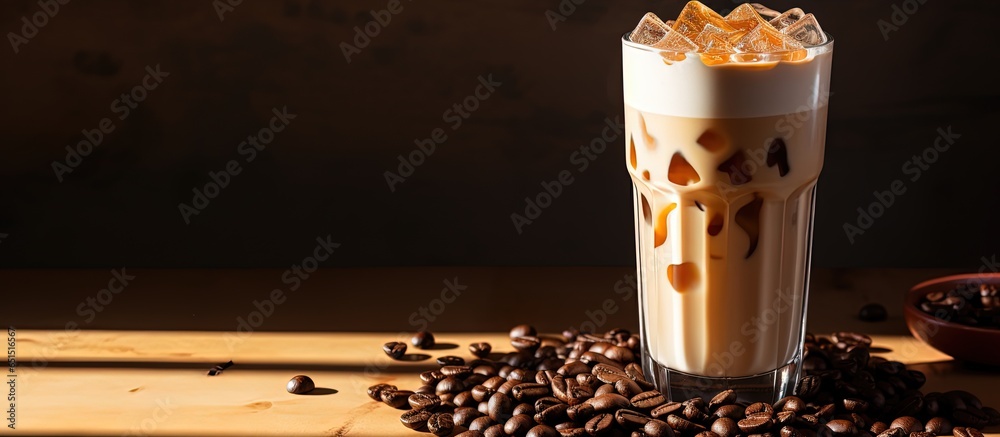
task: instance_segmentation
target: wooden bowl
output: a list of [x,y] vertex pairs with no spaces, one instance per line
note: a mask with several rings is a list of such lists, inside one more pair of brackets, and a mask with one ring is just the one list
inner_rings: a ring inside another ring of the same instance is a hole
[[1000,329],[980,328],[947,321],[935,317],[922,311],[918,306],[926,295],[936,291],[947,292],[962,284],[975,283],[996,284],[1000,287],[1000,273],[984,273],[947,276],[923,282],[913,287],[906,296],[904,308],[904,316],[909,329],[914,336],[941,352],[960,360],[989,365],[1000,366]]

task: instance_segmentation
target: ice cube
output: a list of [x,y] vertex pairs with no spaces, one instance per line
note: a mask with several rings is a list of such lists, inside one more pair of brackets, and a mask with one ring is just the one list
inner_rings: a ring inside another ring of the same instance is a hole
[[746,34],[732,46],[739,52],[744,53],[773,53],[790,51],[802,48],[802,46],[799,42],[768,25],[769,26],[759,26]]
[[780,30],[800,20],[805,14],[803,10],[799,8],[793,8],[770,20],[771,25]]
[[743,3],[725,16],[726,22],[739,31],[748,32],[760,25],[767,23],[749,3]]
[[668,28],[663,38],[659,41],[652,45],[652,47],[660,49],[674,51],[684,53],[697,51],[698,47],[696,44],[679,32]]
[[672,28],[679,32],[692,41],[710,24],[728,33],[734,30],[725,20],[723,17],[710,8],[697,1],[690,1],[685,5],[674,24]]
[[769,8],[759,3],[749,3],[755,10],[759,15],[768,20],[778,17],[781,13],[775,10]]
[[808,45],[819,45],[827,42],[827,37],[820,26],[816,18],[811,13],[805,15],[799,20],[780,31],[803,44]]
[[661,40],[665,35],[668,29],[663,21],[652,12],[648,12],[643,17],[637,26],[630,34],[629,39],[633,42],[645,45],[651,45]]
[[696,37],[694,41],[699,47],[701,53],[735,53],[735,50],[729,41],[729,32],[712,24],[707,24],[704,28]]

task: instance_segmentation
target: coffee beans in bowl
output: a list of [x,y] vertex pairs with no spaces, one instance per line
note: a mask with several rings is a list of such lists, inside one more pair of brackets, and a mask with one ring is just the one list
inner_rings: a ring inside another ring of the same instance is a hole
[[841,436],[860,437],[930,437],[934,436],[981,437],[981,428],[1000,425],[1000,412],[984,404],[972,393],[960,391],[922,393],[925,375],[898,362],[871,355],[872,338],[853,332],[838,332],[828,336],[806,335],[803,377],[797,382],[795,394],[771,403],[741,403],[739,390],[726,390],[707,398],[669,400],[646,379],[639,364],[639,344],[627,330],[613,330],[603,334],[577,333],[562,336],[562,343],[547,338],[545,347],[536,348],[533,340],[539,336],[528,324],[511,329],[512,350],[478,356],[486,347],[469,347],[473,356],[462,366],[454,360],[439,360],[439,368],[414,375],[415,391],[406,391],[382,383],[369,388],[368,395],[396,408],[407,410],[399,420],[406,427],[439,435],[530,436],[746,437],[750,436],[793,437]]
[[1000,343],[1000,273],[949,276],[927,281],[917,285],[910,290],[904,306],[904,316],[912,334],[934,348],[959,360],[991,365],[1000,366],[1000,348],[994,346]]

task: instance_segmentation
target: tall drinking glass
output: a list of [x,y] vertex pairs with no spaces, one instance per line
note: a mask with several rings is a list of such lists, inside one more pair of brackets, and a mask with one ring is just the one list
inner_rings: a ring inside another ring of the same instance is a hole
[[833,41],[800,50],[796,56],[769,54],[753,55],[751,62],[719,62],[718,57],[665,51],[630,42],[627,34],[622,38],[626,135],[626,165],[633,181],[637,267],[639,280],[643,362],[645,375],[671,399],[708,396],[725,389],[735,389],[742,400],[771,402],[792,393],[801,370],[809,276],[815,189],[823,159]]

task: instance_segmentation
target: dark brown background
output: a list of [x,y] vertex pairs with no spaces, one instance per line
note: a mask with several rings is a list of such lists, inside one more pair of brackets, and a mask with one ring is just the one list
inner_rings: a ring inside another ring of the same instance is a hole
[[[599,134],[605,118],[622,114],[619,37],[648,9],[668,17],[680,10],[681,2],[586,0],[553,31],[544,14],[559,7],[558,1],[403,1],[404,10],[348,65],[338,47],[371,18],[366,11],[384,8],[386,1],[246,1],[220,21],[210,1],[76,1],[66,4],[16,55],[9,46],[0,46],[0,81],[5,104],[0,124],[0,234],[0,265],[8,267],[285,267],[309,254],[316,236],[330,234],[344,245],[327,266],[436,265],[631,265],[634,261],[630,192],[619,149],[609,149],[519,236],[509,217],[562,170],[574,170],[569,153]],[[826,167],[820,182],[814,258],[817,266],[932,266],[974,269],[996,249],[997,172],[997,85],[995,70],[984,65],[995,58],[997,2],[927,0],[886,42],[876,23],[904,1],[806,1],[836,41]],[[286,106],[299,117],[200,214],[185,226],[177,207],[231,159],[238,159],[237,143],[267,123],[272,107]],[[442,112],[474,91],[478,75],[491,74],[504,85],[393,194],[382,175],[436,127],[444,127]],[[863,235],[850,245],[841,227],[894,179],[903,178],[901,164],[933,143],[937,128],[951,125],[962,137]],[[141,80],[146,66],[158,64],[171,75],[61,184],[50,166],[102,118],[113,116],[108,104]],[[35,0],[0,2],[0,32],[19,32],[22,17],[40,10]],[[775,8],[791,7],[791,1],[774,1]],[[736,4],[714,1],[717,10]]]

